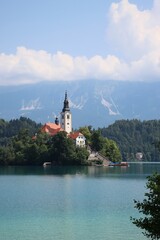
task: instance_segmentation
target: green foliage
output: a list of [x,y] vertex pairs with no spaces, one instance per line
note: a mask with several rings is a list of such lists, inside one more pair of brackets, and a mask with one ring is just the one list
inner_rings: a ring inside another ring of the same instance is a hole
[[65,132],[59,132],[59,133],[52,137],[51,141],[50,142],[50,153],[49,153],[51,161],[53,162],[53,161],[58,164],[63,164],[67,165],[71,163],[75,157],[74,155],[75,151],[75,147],[72,140],[69,138],[67,138],[67,136]]
[[122,159],[121,154],[119,148],[116,143],[115,141],[104,138],[101,134],[100,130],[94,130],[90,132],[88,128],[89,127],[86,127],[79,130],[82,132],[87,138],[87,134],[85,135],[85,132],[89,133],[88,136],[89,142],[92,150],[100,152],[103,155],[107,157],[110,161],[115,162],[120,162]]
[[[36,129],[37,135],[31,135],[31,127],[27,128],[19,128],[19,130],[15,136],[12,136],[7,139],[6,144],[0,145],[0,165],[42,165],[45,161],[50,161],[56,164],[69,165],[77,165],[86,164],[88,157],[88,152],[86,149],[76,148],[75,144],[72,139],[68,138],[65,132],[60,132],[52,137],[47,134],[41,132],[40,130]],[[4,125],[5,127],[5,121],[1,121],[1,126]],[[14,128],[15,130],[15,125]]]
[[[0,164],[41,164],[48,159],[56,159],[64,164],[71,164],[73,162],[80,162],[78,155],[82,154],[84,158],[86,153],[83,155],[83,150],[77,150],[71,139],[64,139],[59,135],[53,140],[46,135],[40,133],[40,127],[42,126],[27,118],[22,117],[19,119],[12,120],[8,122],[0,118]],[[143,153],[143,159],[146,161],[160,161],[160,156],[159,152],[160,148],[160,120],[143,121],[135,120],[120,120],[106,128],[95,130],[90,126],[81,127],[79,130],[86,138],[86,143],[90,145],[93,150],[100,152],[114,162],[123,160],[126,161],[132,161],[136,160],[136,153],[139,152]],[[37,133],[36,139],[34,142],[32,138]],[[58,148],[61,152],[61,155],[58,155]],[[63,158],[67,161],[64,163],[64,162]],[[63,144],[60,144],[61,139]]]
[[139,152],[143,153],[143,160],[148,161],[160,161],[160,155],[158,149],[155,144],[155,143],[159,144],[158,143],[160,140],[160,120],[158,120],[142,121],[134,119],[136,120],[120,120],[111,125],[107,128],[104,128],[100,129],[102,136],[106,137],[115,141],[118,145],[122,154],[122,157],[124,161],[132,161],[136,160],[136,153]]
[[0,119],[0,146],[6,146],[10,140],[10,138],[19,134],[19,132],[24,131],[22,130],[27,129],[29,135],[32,136],[36,133],[41,126],[41,124],[37,124],[37,123],[33,121],[28,118],[22,117],[19,118],[21,119],[17,119],[11,120],[8,122],[2,119]]
[[160,176],[159,174],[155,174],[152,176],[148,177],[148,181],[146,185],[146,188],[149,190],[147,191],[149,192],[145,193],[145,197],[146,197],[142,202],[134,200],[135,204],[135,208],[138,209],[139,212],[144,215],[138,219],[134,218],[131,218],[132,222],[138,227],[142,229],[143,229],[143,234],[149,238],[154,239],[160,239]]
[[12,162],[13,162],[15,158],[15,154],[13,148],[11,147],[1,147],[0,145],[0,165],[3,165],[12,164]]
[[89,154],[87,150],[85,149],[87,148],[78,148],[80,147],[76,148],[76,164],[85,165],[89,163],[87,162]]
[[49,152],[50,160],[56,164],[69,165],[78,165],[85,164],[86,161],[88,157],[88,153],[86,149],[76,148],[75,144],[72,139],[68,138],[65,132],[59,132],[59,133],[52,137],[52,138],[50,141],[50,148]]
[[156,150],[157,148],[160,153],[160,141],[155,142],[154,144],[156,148]]
[[103,146],[103,142],[104,142],[103,138],[100,133],[100,131],[96,130],[94,130],[91,136],[91,146],[93,150],[98,151],[102,150]]
[[90,144],[91,142],[91,126],[86,126],[84,127],[80,127],[79,130],[85,137],[86,139],[86,144]]
[[120,162],[122,161],[122,157],[119,149],[115,141],[107,139],[106,138],[105,151],[105,156],[108,157],[111,162]]

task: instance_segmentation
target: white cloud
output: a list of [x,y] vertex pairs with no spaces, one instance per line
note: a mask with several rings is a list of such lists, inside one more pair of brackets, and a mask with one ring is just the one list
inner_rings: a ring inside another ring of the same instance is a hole
[[108,47],[110,54],[105,57],[96,55],[90,58],[83,56],[74,57],[68,54],[59,51],[58,53],[52,54],[45,51],[37,51],[32,49],[28,49],[24,47],[18,47],[15,54],[9,55],[2,53],[0,55],[0,85],[23,84],[30,83],[34,83],[47,80],[49,81],[64,80],[92,79],[113,80],[142,81],[156,80],[160,79],[160,13],[160,0],[155,0],[151,10],[139,10],[136,5],[132,4],[127,0],[122,0],[118,3],[112,3],[110,9],[108,16],[108,21],[106,33],[107,37],[107,41],[106,50]]
[[151,51],[159,51],[160,33],[160,14],[159,16],[160,8],[160,4],[159,0],[155,0],[153,6],[152,10],[148,10],[140,11],[136,5],[132,4],[127,0],[122,0],[118,3],[113,3],[110,8],[109,17],[108,19],[109,23],[107,27],[107,43],[111,50],[115,54],[121,56],[121,58],[132,61],[133,60],[137,60]]
[[53,55],[44,51],[38,51],[27,49],[24,47],[18,47],[15,55],[10,55],[0,54],[0,81],[1,85],[16,84],[30,83],[34,83],[45,80],[53,81],[56,80],[72,80],[93,78],[94,79],[121,79],[121,69],[123,64],[117,57],[109,55],[105,59],[100,56],[95,56],[91,58],[83,57],[73,57],[65,53],[59,52]]

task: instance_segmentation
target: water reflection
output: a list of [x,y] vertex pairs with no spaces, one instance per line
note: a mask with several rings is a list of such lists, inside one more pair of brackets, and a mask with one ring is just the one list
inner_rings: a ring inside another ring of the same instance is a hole
[[107,167],[89,166],[81,167],[83,166],[77,167],[63,166],[49,166],[44,168],[43,166],[37,167],[30,166],[20,167],[16,166],[0,167],[0,175],[54,175],[61,176],[68,175],[72,176],[83,175],[87,177],[119,177],[117,178],[124,177],[129,177],[133,178],[144,177],[156,172],[160,173],[160,162],[159,164],[155,163],[149,163],[147,164],[143,163],[139,164],[135,163],[131,163],[128,167]]

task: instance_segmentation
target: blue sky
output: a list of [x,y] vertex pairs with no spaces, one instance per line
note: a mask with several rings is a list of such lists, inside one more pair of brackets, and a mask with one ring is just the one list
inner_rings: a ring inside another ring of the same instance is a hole
[[155,80],[159,79],[160,73],[160,51],[159,47],[160,33],[160,0],[26,0],[0,0],[0,31],[1,35],[0,48],[0,85],[5,85],[29,83],[35,83],[41,81],[67,80],[88,79],[86,78],[105,80],[109,79],[114,80],[147,81],[151,78]]

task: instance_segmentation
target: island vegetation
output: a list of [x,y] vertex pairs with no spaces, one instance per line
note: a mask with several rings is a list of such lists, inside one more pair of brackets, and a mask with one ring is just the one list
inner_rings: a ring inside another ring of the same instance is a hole
[[[24,118],[20,118],[20,120],[15,120],[18,122],[18,126],[17,131],[15,130],[14,134],[9,132],[6,138],[6,134],[1,138],[0,155],[0,165],[41,165],[47,161],[57,164],[66,165],[79,165],[84,164],[88,157],[88,153],[86,149],[77,148],[71,139],[67,137],[65,132],[60,132],[52,137],[47,134],[41,132],[39,126],[29,119]],[[14,121],[10,124],[16,125]],[[23,127],[25,124],[26,128]]]
[[18,119],[7,121],[0,119],[0,165],[41,165],[45,162],[51,162],[60,165],[86,165],[90,164],[88,161],[89,150],[91,151],[98,152],[109,159],[112,162],[128,161],[134,161],[136,158],[136,152],[143,152],[143,159],[146,161],[160,161],[160,158],[158,150],[160,133],[159,131],[160,127],[160,121],[154,120],[150,121],[128,120],[122,120],[118,121],[106,128],[100,128],[96,130],[89,126],[80,127],[78,130],[86,137],[86,148],[80,148],[76,147],[74,142],[72,139],[68,138],[65,132],[60,132],[53,136],[41,132],[42,125],[35,122],[28,118],[21,117]]
[[89,150],[98,151],[102,153],[113,161],[121,161],[121,155],[118,147],[114,141],[108,139],[101,136],[100,131],[96,130],[93,130],[89,127],[85,127],[78,129],[83,133],[86,138],[86,143],[87,143],[85,148],[76,147],[76,146],[73,140],[69,138],[65,132],[60,132],[53,136],[41,132],[41,124],[37,124],[33,121],[27,118],[21,117],[20,119],[12,120],[8,122],[4,120],[0,119],[0,165],[41,165],[45,162],[50,162],[56,165],[87,165],[91,163],[88,162]]

